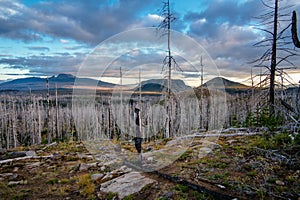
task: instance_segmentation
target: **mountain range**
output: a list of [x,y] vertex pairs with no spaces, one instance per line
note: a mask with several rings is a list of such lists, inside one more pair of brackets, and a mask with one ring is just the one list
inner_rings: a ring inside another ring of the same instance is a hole
[[[49,86],[49,90],[52,90],[56,88],[59,89],[72,89],[76,79],[78,80],[86,85],[94,86],[97,85],[101,87],[111,88],[115,86],[115,84],[110,83],[88,78],[79,78],[74,76],[70,74],[59,74],[59,75],[48,78]],[[0,91],[14,91],[45,90],[47,89],[46,84],[46,78],[30,77],[28,78],[16,79],[8,82],[0,83]]]
[[[97,85],[98,87],[111,89],[118,85],[111,83],[97,80],[89,78],[82,78],[76,77],[70,74],[59,74],[59,75],[48,78],[49,85],[49,89],[53,90],[56,88],[62,90],[72,89],[74,85],[76,78],[80,83],[84,83],[85,86],[93,86]],[[46,90],[46,78],[30,77],[28,78],[16,79],[8,82],[0,83],[0,91],[13,91]],[[227,92],[232,93],[239,91],[246,91],[251,87],[220,77],[216,77],[206,82],[202,87],[207,87],[217,89],[225,89]],[[141,82],[142,87],[141,88],[143,92],[160,92],[164,90],[167,86],[167,80],[163,79],[152,79]],[[173,92],[177,92],[184,91],[192,89],[191,87],[186,85],[183,80],[177,79],[173,79],[171,82]],[[133,90],[138,91],[140,88],[133,88]]]

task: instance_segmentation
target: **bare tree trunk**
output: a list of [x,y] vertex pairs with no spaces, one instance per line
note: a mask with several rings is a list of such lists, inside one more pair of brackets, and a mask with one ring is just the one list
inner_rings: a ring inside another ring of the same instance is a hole
[[41,120],[41,114],[40,107],[38,99],[36,103],[36,104],[38,112],[38,136],[37,140],[38,144],[41,144],[41,133],[42,129]]
[[101,97],[101,126],[102,134],[102,138],[104,138],[105,130],[105,117],[104,112],[105,114],[104,102],[102,94]]
[[[56,134],[56,139],[59,139],[59,108],[58,101],[58,97],[57,84],[56,86],[55,94],[56,106],[56,116],[55,120],[56,130],[55,128]],[[63,139],[62,137],[61,139]]]
[[4,118],[5,114],[4,110],[3,106],[4,107],[2,103],[0,101],[1,108],[1,112],[3,115],[2,119],[1,120],[1,139],[0,146],[1,144],[0,148],[4,147],[4,132],[5,128],[4,123]]
[[200,63],[201,65],[201,78],[200,93],[200,116],[199,120],[200,122],[199,126],[200,124],[200,129],[204,128],[203,127],[203,96],[204,98],[203,93],[203,70],[202,55],[201,57]]
[[275,100],[275,80],[276,64],[276,60],[277,54],[276,56],[277,50],[277,35],[278,17],[278,0],[275,0],[274,20],[273,35],[272,53],[271,62],[270,80],[269,99],[269,112],[270,110],[269,116],[274,116],[275,112],[274,108]]
[[169,0],[168,1],[168,22],[167,26],[168,30],[168,65],[168,100],[168,105],[167,109],[168,115],[168,133],[167,137],[171,137],[172,133],[172,112],[171,114],[172,110],[171,95],[171,78],[172,66],[172,62],[170,40],[171,19],[170,12],[170,4]]
[[299,48],[300,48],[300,43],[297,33],[297,18],[296,11],[293,11],[292,18],[292,25],[291,29],[293,42],[296,47]]
[[50,117],[50,107],[49,92],[49,83],[48,76],[46,80],[47,94],[47,118],[46,122],[47,132],[47,141],[49,145],[51,142],[51,134],[49,125]]
[[139,120],[138,118],[139,122],[139,130],[141,134],[142,132],[142,91],[141,87],[142,89],[141,76],[141,70],[139,70],[139,100],[138,104],[139,108]]
[[108,130],[109,136],[110,137],[108,138],[113,139],[114,134],[113,133],[113,124],[112,120],[111,107],[110,105],[112,104],[109,102],[108,109],[108,126],[109,132]]
[[123,80],[122,69],[120,66],[120,109],[119,114],[120,118],[119,116],[120,123],[119,121],[120,128],[119,126],[120,132],[120,138],[123,140],[124,139],[123,134],[123,122],[124,124],[123,119]]
[[17,140],[16,127],[15,123],[16,119],[15,114],[16,114],[15,109],[15,105],[12,99],[12,109],[11,113],[12,111],[11,123],[13,138],[14,144],[14,148],[18,147],[17,146]]
[[31,92],[31,89],[30,92],[30,106],[31,120],[30,120],[32,124],[31,131],[31,142],[33,146],[36,142],[35,140],[36,140],[36,116],[35,118],[36,114],[36,111],[34,107],[34,104]]
[[5,125],[6,131],[6,149],[9,149],[10,147],[10,137],[9,126],[9,122],[11,117],[7,112],[7,104],[8,104],[6,100],[5,99],[5,103],[4,107],[5,111],[5,114],[7,117],[6,121],[5,119],[6,123],[6,127]]

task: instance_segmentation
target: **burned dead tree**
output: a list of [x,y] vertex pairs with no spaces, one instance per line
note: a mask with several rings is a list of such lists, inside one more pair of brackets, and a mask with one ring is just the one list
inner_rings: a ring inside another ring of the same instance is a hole
[[175,58],[172,56],[171,45],[171,23],[176,19],[172,13],[171,14],[170,4],[170,0],[167,0],[163,2],[163,7],[160,15],[164,18],[158,27],[159,30],[163,30],[162,36],[167,35],[167,50],[168,54],[163,61],[163,67],[162,71],[166,71],[167,73],[167,78],[168,82],[167,87],[167,93],[166,108],[167,112],[166,131],[166,137],[171,137],[173,134],[173,130],[172,109],[172,105],[174,101],[174,99],[172,93],[172,70],[174,70],[178,69],[182,71],[176,62]]
[[280,77],[278,81],[276,78],[281,76],[287,73],[283,71],[287,69],[295,68],[294,64],[290,60],[291,57],[297,55],[296,51],[290,47],[291,42],[289,42],[286,40],[292,36],[287,35],[286,30],[292,25],[290,24],[283,28],[281,28],[283,23],[284,24],[288,21],[289,13],[288,9],[292,6],[280,6],[281,0],[266,0],[262,2],[267,11],[256,18],[260,21],[256,28],[266,34],[263,40],[256,43],[253,46],[266,49],[262,56],[255,60],[256,66],[266,68],[266,72],[263,73],[266,78],[266,87],[268,87],[268,103],[269,117],[275,117],[275,100],[276,96],[275,94],[276,88],[282,85]]
[[291,30],[293,42],[295,46],[295,47],[300,48],[300,43],[297,33],[297,16],[296,11],[293,11],[292,18],[292,25]]

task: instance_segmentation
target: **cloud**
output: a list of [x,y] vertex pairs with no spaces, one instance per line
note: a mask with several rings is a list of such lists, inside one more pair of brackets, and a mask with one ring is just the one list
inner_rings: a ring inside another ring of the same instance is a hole
[[[184,20],[190,23],[187,33],[198,41],[209,53],[218,67],[221,74],[229,77],[250,75],[250,71],[252,64],[248,64],[262,55],[266,48],[258,48],[252,47],[255,43],[262,40],[262,37],[265,37],[265,33],[259,31],[254,29],[253,25],[259,22],[254,18],[267,11],[260,1],[252,0],[238,2],[233,0],[211,0],[205,9],[203,9],[198,12],[193,11],[185,14]],[[292,4],[288,1],[281,1],[280,5],[284,6]],[[300,6],[299,1],[296,7]],[[299,59],[293,58],[296,62]],[[289,13],[289,10],[283,11]],[[289,34],[288,29],[286,34]]]
[[31,47],[27,47],[27,49],[37,51],[48,51],[51,49],[47,47],[33,46],[29,46]]
[[[0,8],[10,14],[0,18],[0,36],[26,41],[37,40],[41,40],[43,35],[60,38],[66,38],[59,40],[64,43],[67,42],[67,38],[82,42],[95,45],[108,37],[125,30],[133,24],[136,24],[140,21],[139,16],[148,9],[159,5],[159,2],[149,1],[151,0],[143,1],[121,0],[112,5],[105,1],[90,0],[86,1],[74,0],[72,3],[63,1],[58,3],[57,1],[43,1],[36,4],[31,7],[27,7],[17,2],[11,1],[0,1]],[[155,16],[150,14],[150,18]]]
[[192,22],[201,19],[206,19],[209,24],[221,24],[225,22],[236,25],[242,26],[249,23],[253,20],[253,17],[257,16],[262,11],[263,7],[260,1],[255,0],[243,1],[238,2],[235,0],[212,0],[206,4],[207,8],[202,10],[199,12],[190,12],[185,15],[184,20]]
[[77,45],[73,46],[64,46],[63,48],[67,50],[78,50],[87,48],[87,46],[85,45]]
[[35,74],[39,74],[50,75],[62,73],[72,73],[72,74],[76,73],[80,64],[84,58],[84,54],[71,55],[67,55],[47,56],[43,55],[35,56],[37,55],[26,57],[4,58],[0,59],[0,64],[2,65],[6,65],[7,67],[5,68],[16,69],[28,69],[30,73]]
[[[65,1],[38,1],[29,5],[22,4],[19,0],[0,0],[0,37],[24,41],[28,50],[39,52],[34,56],[12,56],[8,57],[0,56],[0,63],[16,68],[27,68],[34,73],[43,73],[51,75],[61,72],[76,72],[85,55],[79,51],[85,51],[89,48],[93,47],[118,33],[134,28],[158,26],[161,21],[158,10],[162,5],[161,1],[145,0],[119,0],[112,3],[108,0],[93,0],[85,1],[81,0]],[[249,62],[257,58],[264,50],[251,47],[255,42],[259,41],[263,34],[252,28],[255,23],[254,17],[264,12],[261,1],[253,0],[238,1],[234,0],[204,0],[200,2],[203,7],[187,12],[178,11],[173,13],[176,18],[171,27],[174,30],[185,33],[193,38],[208,52],[219,68],[221,73],[231,76],[239,76],[243,74],[249,74],[250,68]],[[50,48],[40,42],[36,45],[28,45],[29,42],[46,40],[49,39],[58,41],[66,51],[78,51],[78,53],[57,52],[52,56],[43,54],[47,51],[53,50],[55,46]],[[163,56],[154,54],[151,56],[138,52],[138,58],[145,62],[160,61]],[[183,44],[179,46],[188,54],[189,49],[184,47],[190,44]],[[292,9],[300,10],[300,2],[295,2],[296,6]],[[147,35],[136,35],[135,37],[140,39],[147,38]],[[135,66],[140,63],[132,61],[126,64]],[[120,65],[121,60],[129,58],[125,56],[114,63]],[[290,4],[290,0],[283,0],[282,5]],[[197,76],[192,74],[185,74],[186,77]],[[124,48],[119,43],[117,48]],[[298,64],[299,59],[294,59]],[[31,55],[35,52],[31,52],[27,55]]]
[[201,77],[201,73],[199,72],[181,72],[180,75],[185,76],[183,77],[187,79],[190,78],[200,78]]
[[163,19],[163,17],[156,14],[148,14],[147,17],[148,18],[151,20],[158,22],[161,22]]
[[64,44],[70,43],[69,42],[69,41],[64,39],[60,39],[60,42]]
[[0,19],[8,20],[10,18],[16,15],[20,14],[19,11],[21,8],[22,10],[23,5],[17,2],[6,0],[2,0],[0,3],[1,3],[0,12]]

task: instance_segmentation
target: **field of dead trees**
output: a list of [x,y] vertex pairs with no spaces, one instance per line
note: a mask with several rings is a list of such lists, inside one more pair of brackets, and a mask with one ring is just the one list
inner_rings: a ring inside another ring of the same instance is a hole
[[[1,135],[0,139],[2,148],[13,148],[20,146],[32,145],[57,141],[81,140],[85,139],[94,138],[125,139],[129,140],[133,135],[134,130],[133,115],[133,108],[139,104],[138,95],[125,96],[121,102],[119,95],[105,94],[98,94],[93,105],[79,104],[73,103],[71,93],[59,92],[52,92],[48,99],[46,94],[28,93],[2,93],[0,96],[0,127]],[[272,131],[280,130],[295,131],[299,129],[298,119],[299,111],[297,100],[297,88],[286,92],[278,92],[278,96],[285,96],[276,102],[277,111],[274,119],[268,121],[268,114],[267,103],[263,101],[263,92],[250,92],[231,95],[221,91],[217,91],[203,92],[201,100],[199,97],[199,91],[195,92],[196,96],[189,93],[180,93],[173,99],[172,114],[172,124],[174,131],[171,136],[180,136],[214,130],[222,130],[232,127],[244,127],[252,130],[263,127]],[[148,140],[166,137],[164,134],[166,130],[166,118],[167,118],[164,99],[163,95],[142,95],[141,117],[143,125],[143,138]],[[86,101],[81,98],[80,101]]]

